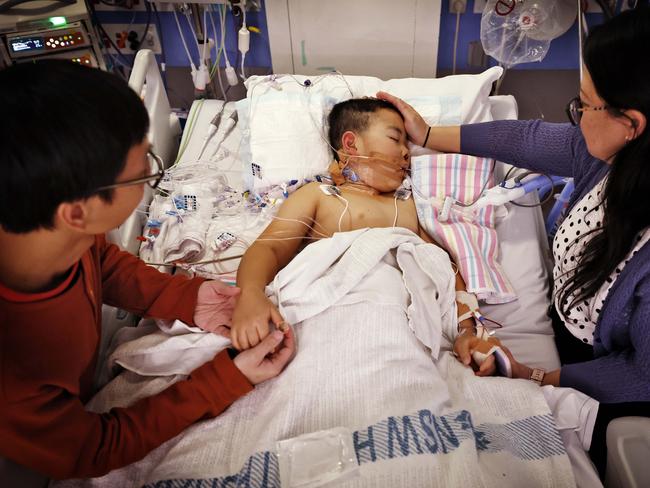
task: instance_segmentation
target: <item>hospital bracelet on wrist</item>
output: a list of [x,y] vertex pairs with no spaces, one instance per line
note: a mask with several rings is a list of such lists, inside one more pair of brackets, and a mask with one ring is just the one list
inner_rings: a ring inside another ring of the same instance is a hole
[[431,126],[428,126],[428,127],[425,139],[423,144],[422,147],[426,148],[426,147],[430,133],[431,129]]

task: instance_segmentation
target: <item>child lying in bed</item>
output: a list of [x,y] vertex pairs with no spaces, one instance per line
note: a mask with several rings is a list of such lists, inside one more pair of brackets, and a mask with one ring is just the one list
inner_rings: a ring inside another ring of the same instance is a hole
[[[378,99],[365,98],[348,100],[334,106],[329,116],[329,137],[335,159],[329,170],[336,185],[324,185],[316,182],[305,185],[290,196],[281,206],[276,217],[244,255],[237,273],[237,284],[242,290],[233,314],[231,337],[234,346],[241,350],[255,346],[269,334],[269,322],[282,328],[283,318],[265,294],[264,289],[280,269],[287,265],[297,253],[303,242],[332,236],[336,232],[343,232],[369,227],[402,227],[410,230],[429,243],[435,243],[419,224],[415,205],[412,198],[399,198],[399,189],[410,167],[410,158],[403,118],[397,109],[389,103]],[[465,363],[470,364],[469,351],[478,342],[472,333],[460,335],[466,339],[457,342],[456,349]],[[482,364],[479,375],[494,372],[491,359]],[[459,328],[473,331],[474,319],[464,319]],[[465,283],[457,273],[456,290],[465,290]],[[459,317],[469,310],[466,305],[459,304]]]

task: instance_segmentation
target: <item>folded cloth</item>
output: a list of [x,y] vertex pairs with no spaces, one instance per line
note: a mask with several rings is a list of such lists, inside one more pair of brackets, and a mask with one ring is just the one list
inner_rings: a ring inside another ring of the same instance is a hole
[[442,222],[441,219],[442,208],[445,197],[451,197],[461,203],[470,203],[479,197],[483,187],[493,185],[492,168],[493,160],[458,154],[438,154],[414,157],[411,161],[411,172],[413,191],[420,223],[430,236],[451,253],[467,286],[467,290],[488,303],[505,303],[517,299],[514,290],[497,259],[499,249],[495,227],[495,210],[491,205],[474,212],[468,209],[457,210],[456,206]]

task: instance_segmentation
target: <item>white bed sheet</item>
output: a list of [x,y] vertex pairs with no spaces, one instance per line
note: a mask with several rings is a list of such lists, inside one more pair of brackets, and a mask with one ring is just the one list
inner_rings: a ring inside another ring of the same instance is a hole
[[[540,208],[526,208],[508,205],[508,215],[496,225],[500,243],[500,261],[520,298],[512,303],[482,307],[486,315],[504,324],[505,328],[497,333],[518,359],[530,365],[550,370],[560,367],[559,358],[554,344],[551,323],[547,315],[549,289],[547,260],[548,250],[543,218]],[[191,115],[195,113],[194,131],[184,130],[181,148],[188,142],[179,162],[179,166],[196,163],[205,140],[206,129],[214,116],[221,108],[224,102],[216,100],[207,100],[193,105]],[[241,169],[243,165],[240,155],[242,131],[236,127],[222,144],[217,155],[218,165],[226,171],[230,182],[233,186],[242,184]],[[490,97],[494,119],[515,119],[518,113],[515,99],[511,96]],[[226,103],[221,120],[225,120],[235,109],[235,103]],[[529,195],[519,201],[523,203],[535,203],[537,196]],[[214,148],[214,142],[219,139],[218,132],[212,143],[208,144],[205,153],[210,155]],[[497,168],[497,180],[504,174],[505,165],[499,164]],[[226,252],[222,256],[227,257],[239,251]]]

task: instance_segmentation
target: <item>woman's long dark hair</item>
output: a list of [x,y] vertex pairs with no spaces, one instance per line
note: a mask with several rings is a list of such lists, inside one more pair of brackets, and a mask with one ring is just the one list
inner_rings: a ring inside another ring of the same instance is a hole
[[[595,295],[604,282],[635,245],[635,237],[642,230],[650,225],[650,129],[646,126],[644,131],[628,143],[615,155],[603,194],[604,212],[602,227],[588,234],[588,242],[578,263],[576,271],[561,288],[559,305],[565,317],[574,305]],[[641,7],[636,10],[626,11],[592,30],[584,45],[584,61],[599,96],[606,102],[614,116],[623,117],[622,110],[633,109],[640,111],[650,121],[650,7]],[[568,298],[575,293],[574,300]]]

